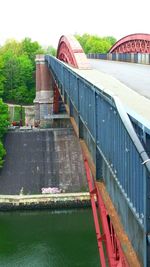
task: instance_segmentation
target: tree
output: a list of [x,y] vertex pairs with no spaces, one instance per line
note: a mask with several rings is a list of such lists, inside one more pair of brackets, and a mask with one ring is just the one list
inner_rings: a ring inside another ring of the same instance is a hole
[[0,51],[1,54],[3,55],[7,53],[8,52],[9,52],[14,55],[18,56],[21,55],[22,51],[20,50],[22,50],[21,45],[21,43],[16,41],[15,39],[8,39],[5,44],[4,46],[1,46]]
[[40,53],[44,53],[44,51],[38,43],[39,42],[32,42],[30,38],[25,38],[22,42],[18,42],[14,40],[8,40],[4,46],[0,47],[0,95],[6,103],[7,102],[20,104],[29,104],[33,103],[33,100],[35,96],[35,56]]
[[6,101],[8,101],[12,99],[13,91],[13,89],[15,89],[17,85],[17,81],[18,77],[17,75],[18,73],[18,69],[17,56],[12,53],[11,51],[7,51],[3,56],[4,65],[3,70],[3,75],[5,78],[4,86],[3,99]]
[[39,43],[35,41],[33,43],[32,40],[29,38],[27,37],[22,41],[21,45],[22,53],[23,54],[29,55],[27,56],[29,57],[33,64],[34,66],[35,64],[35,58],[36,54],[42,54],[44,53],[44,49],[42,49],[42,48],[39,44]]
[[0,99],[0,139],[1,141],[4,135],[7,131],[8,125],[9,125],[9,121],[8,106],[7,105],[3,103],[2,99]]
[[88,34],[86,33],[81,36],[77,34],[76,36],[75,34],[76,39],[78,40],[85,52],[86,54],[86,49],[88,49],[86,46],[88,40],[90,40],[91,36]]
[[75,36],[81,45],[83,49],[86,54],[91,53],[107,53],[112,46],[116,41],[116,40],[113,36],[101,37],[100,37],[96,35],[83,34],[82,36],[78,35],[75,35]]
[[0,168],[2,168],[4,160],[3,159],[6,154],[6,152],[1,141],[0,142]]
[[45,49],[45,54],[51,55],[56,57],[56,52],[57,52],[55,48],[52,46],[48,46],[46,50]]
[[3,146],[3,143],[2,143],[4,135],[7,131],[9,123],[8,109],[7,105],[3,103],[2,99],[0,99],[0,169],[2,166],[4,161],[3,158],[5,156],[6,152]]
[[0,98],[3,94],[4,90],[4,85],[5,77],[3,73],[4,63],[2,58],[0,55]]

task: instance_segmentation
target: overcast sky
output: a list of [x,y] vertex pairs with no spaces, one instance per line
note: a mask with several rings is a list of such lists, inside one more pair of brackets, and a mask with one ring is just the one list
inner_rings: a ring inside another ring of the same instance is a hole
[[149,11],[150,5],[150,0],[124,0],[126,1],[118,0],[0,0],[0,44],[2,45],[7,39],[14,38],[21,41],[25,37],[30,37],[33,41],[37,41],[42,45],[52,45],[56,47],[60,36],[66,34],[84,34],[82,33],[96,34],[100,36],[113,36],[119,39],[126,35],[133,33],[150,33],[150,26],[149,19],[150,15]]

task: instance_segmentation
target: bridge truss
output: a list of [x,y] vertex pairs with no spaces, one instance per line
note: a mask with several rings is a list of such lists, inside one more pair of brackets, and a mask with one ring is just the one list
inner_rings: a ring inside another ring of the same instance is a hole
[[122,38],[113,45],[109,51],[109,53],[150,53],[150,34],[133,34],[126,36]]

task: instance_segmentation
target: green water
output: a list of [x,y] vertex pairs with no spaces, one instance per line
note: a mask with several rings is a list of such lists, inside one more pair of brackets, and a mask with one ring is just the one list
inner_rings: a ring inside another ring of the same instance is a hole
[[95,234],[93,220],[91,210],[84,210],[56,211],[55,212],[47,211],[0,213],[0,267],[74,267],[99,267],[99,258]]

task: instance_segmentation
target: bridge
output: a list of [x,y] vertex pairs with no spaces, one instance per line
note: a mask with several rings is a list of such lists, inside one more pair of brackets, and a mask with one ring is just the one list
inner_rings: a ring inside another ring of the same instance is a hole
[[55,118],[53,113],[59,113],[63,102],[79,139],[82,148],[90,194],[101,265],[106,266],[108,262],[110,266],[150,266],[150,161],[149,157],[150,145],[150,131],[149,120],[150,109],[149,100],[141,96],[115,79],[92,69],[91,68],[81,47],[77,41],[71,36],[62,36],[58,44],[57,57],[38,55],[36,59],[36,81],[37,83],[35,103],[36,116],[36,124],[42,125],[46,122],[47,118],[51,119]]

